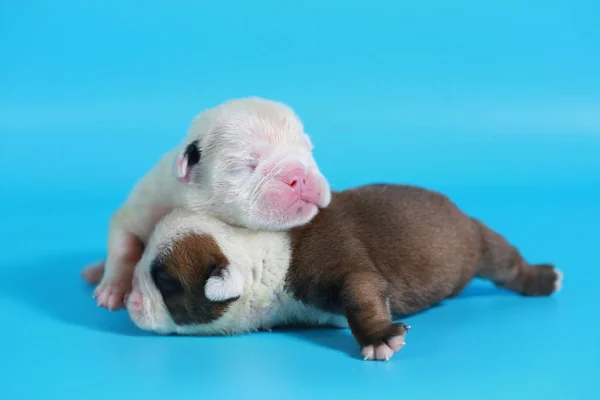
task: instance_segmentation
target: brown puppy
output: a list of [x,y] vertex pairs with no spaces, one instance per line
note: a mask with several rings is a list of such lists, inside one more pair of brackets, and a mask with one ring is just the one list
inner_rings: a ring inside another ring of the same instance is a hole
[[333,194],[331,203],[309,223],[286,232],[253,231],[230,226],[205,214],[194,214],[177,209],[158,223],[135,274],[134,289],[127,306],[133,321],[141,328],[163,333],[206,334],[235,334],[296,322],[348,326],[361,346],[364,359],[388,359],[402,347],[408,326],[393,319],[420,311],[460,292],[473,277],[479,276],[523,295],[549,295],[560,288],[562,274],[551,265],[530,266],[504,238],[476,220],[465,215],[446,196],[417,187],[379,184],[360,187]]

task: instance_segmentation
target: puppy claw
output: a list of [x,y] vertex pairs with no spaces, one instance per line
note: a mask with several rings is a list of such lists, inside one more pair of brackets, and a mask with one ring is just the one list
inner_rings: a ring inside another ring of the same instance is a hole
[[374,353],[374,359],[377,360],[384,361],[382,360],[388,361],[392,357],[395,352],[394,350],[390,348],[387,344],[384,343],[377,346],[375,346]]
[[402,336],[391,337],[387,342],[388,346],[394,351],[394,353],[400,350],[405,344],[404,337]]
[[364,358],[364,360],[373,360],[375,354],[374,347],[375,346],[370,345],[364,347],[361,352]]

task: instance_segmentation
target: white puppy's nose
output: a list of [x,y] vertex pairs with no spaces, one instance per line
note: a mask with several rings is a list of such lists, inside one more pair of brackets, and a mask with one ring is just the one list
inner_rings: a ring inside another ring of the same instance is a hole
[[305,172],[301,169],[297,169],[289,172],[285,175],[281,177],[281,180],[288,185],[294,190],[301,192],[303,188],[306,183],[306,177]]
[[311,204],[317,205],[319,207],[325,207],[329,204],[330,196],[329,191],[324,180],[311,170],[307,170],[303,165],[298,165],[286,170],[286,171],[279,176],[279,180],[289,186],[291,192],[296,197]]

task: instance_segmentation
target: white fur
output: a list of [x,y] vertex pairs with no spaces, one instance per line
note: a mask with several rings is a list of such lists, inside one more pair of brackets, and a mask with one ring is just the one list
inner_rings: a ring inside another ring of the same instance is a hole
[[221,276],[214,276],[208,279],[205,286],[205,295],[209,300],[217,302],[220,301],[225,301],[236,298],[242,295],[244,286],[244,279],[238,268],[234,265],[230,265],[224,269]]
[[561,290],[562,288],[562,283],[564,275],[563,274],[561,270],[555,269],[557,276],[556,280],[554,284],[554,291],[557,292]]
[[[325,312],[297,301],[291,295],[284,291],[284,281],[290,262],[291,255],[289,234],[285,232],[267,231],[254,231],[230,226],[215,218],[203,213],[192,213],[178,208],[158,223],[150,239],[142,260],[135,271],[144,300],[143,310],[138,313],[130,312],[133,321],[140,328],[161,333],[173,333],[203,335],[224,334],[236,334],[260,330],[291,323],[305,323],[343,327],[348,327],[345,316]],[[162,252],[169,251],[174,240],[190,233],[211,234],[231,264],[236,266],[243,280],[243,290],[239,299],[232,302],[223,316],[209,324],[177,326],[169,316],[161,296],[150,277],[150,266],[153,259]]]
[[[111,228],[124,230],[146,240],[158,220],[175,207],[182,207],[211,214],[231,224],[255,229],[284,230],[308,221],[262,221],[264,211],[256,203],[261,190],[286,162],[294,161],[304,165],[320,177],[324,185],[324,207],[330,202],[330,190],[327,182],[320,172],[312,155],[312,143],[304,132],[302,123],[290,108],[282,104],[257,98],[233,100],[205,111],[195,117],[184,140],[161,158],[158,162],[133,188],[125,202],[113,215]],[[202,151],[202,160],[198,170],[193,172],[192,182],[186,186],[176,179],[183,176],[188,165],[178,166],[179,157],[187,145],[194,140],[199,140]],[[254,166],[259,160],[253,158],[253,154],[260,154],[260,165],[271,172],[265,176],[251,176],[248,165]]]
[[[95,293],[100,305],[113,309],[119,308],[131,286],[129,281],[139,257],[132,250],[132,243],[145,243],[157,222],[174,208],[179,207],[210,214],[228,223],[253,229],[282,230],[307,223],[317,214],[318,208],[328,206],[331,197],[329,185],[321,173],[312,155],[312,143],[304,131],[301,121],[289,107],[283,104],[259,98],[244,98],[230,101],[204,111],[194,119],[184,140],[161,158],[158,162],[133,188],[125,202],[112,216],[109,227],[107,259],[103,278]],[[293,209],[277,203],[290,187],[281,182],[281,174],[293,167],[302,169],[315,185],[319,205],[297,199]],[[180,161],[184,150],[192,141],[198,141],[202,152],[201,161],[188,172],[187,160]],[[185,176],[185,183],[179,180]]]

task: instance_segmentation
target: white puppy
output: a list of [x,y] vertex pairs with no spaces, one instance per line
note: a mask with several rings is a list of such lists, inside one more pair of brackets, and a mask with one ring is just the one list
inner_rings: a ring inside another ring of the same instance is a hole
[[206,110],[195,117],[184,140],[161,158],[159,162],[135,185],[125,202],[112,216],[109,229],[107,259],[84,268],[83,275],[90,283],[100,283],[93,294],[99,305],[113,310],[121,308],[131,288],[133,271],[143,252],[145,243],[157,222],[174,208],[179,207],[198,212],[208,213],[229,224],[253,229],[282,230],[308,223],[317,213],[319,208],[326,207],[331,199],[329,184],[320,171],[313,157],[311,141],[304,131],[303,125],[293,110],[284,104],[258,98],[246,98],[232,100]]

